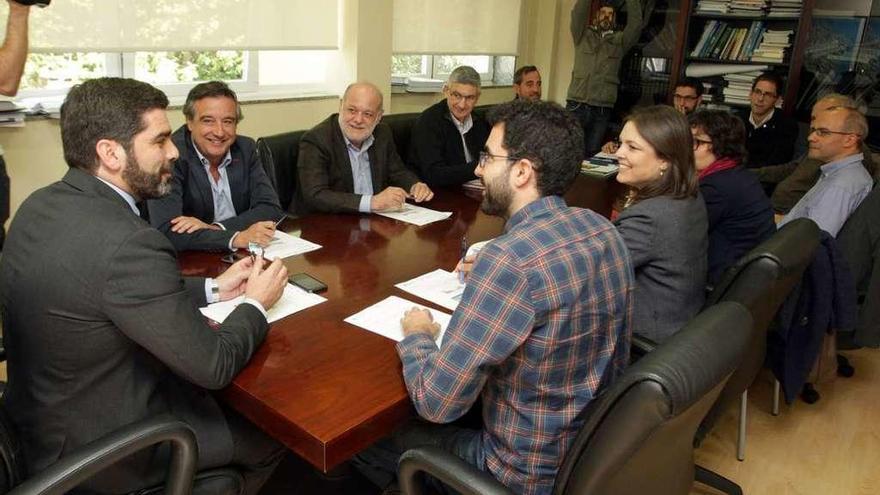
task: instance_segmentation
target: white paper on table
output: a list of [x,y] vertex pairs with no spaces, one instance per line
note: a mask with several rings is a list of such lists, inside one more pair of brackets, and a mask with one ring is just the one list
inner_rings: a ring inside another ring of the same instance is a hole
[[397,284],[398,288],[448,309],[454,311],[459,304],[465,288],[465,284],[461,282],[457,273],[450,272],[438,269],[410,280]]
[[700,78],[716,76],[722,76],[727,74],[767,70],[769,66],[765,65],[743,65],[721,64],[708,64],[694,63],[688,65],[686,69],[686,76],[691,77]]
[[298,237],[295,237],[279,230],[276,230],[272,239],[269,244],[264,250],[263,255],[265,259],[270,260],[277,258],[285,258],[320,249],[322,246]]
[[451,216],[452,212],[442,212],[406,203],[405,202],[401,211],[375,212],[379,215],[385,216],[394,219],[421,226],[438,221],[447,219]]
[[[269,324],[295,313],[326,301],[324,297],[315,294],[309,293],[298,287],[287,284],[280,299],[267,311]],[[221,324],[246,297],[242,295],[234,299],[211,304],[200,309],[203,315]]]
[[423,309],[427,309],[431,312],[434,321],[440,324],[440,331],[436,340],[437,346],[441,344],[447,327],[451,319],[451,315],[441,312],[396,296],[391,296],[345,319],[346,322],[391,339],[400,342],[404,337],[400,322],[405,312],[414,306]]

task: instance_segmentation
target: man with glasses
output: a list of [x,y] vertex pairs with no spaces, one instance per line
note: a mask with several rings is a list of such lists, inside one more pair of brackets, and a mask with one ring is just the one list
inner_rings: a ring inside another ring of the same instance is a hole
[[[786,214],[819,179],[822,162],[807,155],[803,155],[794,161],[788,163],[763,167],[752,170],[758,177],[765,189],[772,190],[771,201],[775,212],[779,214]],[[835,93],[830,93],[818,99],[812,108],[811,121],[815,119],[818,113],[834,107],[841,107],[854,109],[865,115],[866,109],[865,104],[856,102],[851,96]],[[863,140],[861,150],[864,156],[863,163],[868,173],[873,175],[878,168],[872,159],[870,150]]]
[[747,140],[746,145],[748,153],[746,167],[754,168],[785,163],[791,160],[794,152],[795,141],[798,136],[798,127],[795,120],[784,115],[781,110],[777,111],[776,105],[783,91],[783,82],[780,76],[772,72],[767,72],[758,76],[753,82],[750,98],[750,109],[740,114],[747,130]]
[[[581,131],[573,116],[555,103],[514,100],[496,107],[489,116],[494,124],[475,172],[486,188],[480,210],[506,219],[504,233],[490,242],[477,254],[460,303],[451,318],[440,348],[435,341],[439,328],[428,312],[414,307],[403,315],[400,321],[405,337],[397,346],[407,390],[421,419],[414,419],[357,457],[356,464],[371,480],[383,487],[392,482],[400,454],[410,448],[431,445],[441,447],[482,470],[486,470],[517,494],[551,494],[558,468],[582,424],[580,414],[601,389],[611,383],[626,367],[631,334],[633,270],[623,239],[609,221],[590,210],[567,206],[562,197],[578,176],[583,155]],[[478,430],[448,424],[463,416],[478,400],[482,405],[482,428]]]
[[408,197],[417,202],[429,201],[433,196],[432,191],[412,172],[406,168],[397,153],[390,128],[380,123],[383,113],[383,95],[375,85],[368,83],[353,83],[346,89],[340,102],[339,113],[333,114],[306,133],[301,140],[297,169],[305,208],[312,211],[366,213],[399,210]]
[[702,103],[702,99],[704,92],[704,88],[700,80],[692,77],[685,77],[678,81],[673,93],[673,106],[677,111],[686,116],[694,112]]
[[855,109],[840,107],[833,107],[827,110],[818,112],[812,122],[808,139],[809,145],[809,157],[822,162],[819,180],[800,200],[780,222],[779,227],[796,218],[806,217],[815,221],[821,229],[835,236],[848,218],[872,189],[873,183],[871,177],[862,165],[863,155],[860,147],[868,132],[866,117]]
[[425,110],[419,117],[412,130],[409,164],[430,187],[434,188],[443,186],[456,185],[475,179],[473,172],[480,150],[484,145],[489,133],[489,128],[483,117],[472,112],[479,99],[481,88],[481,79],[476,70],[468,66],[459,66],[451,72],[443,88],[445,99]]

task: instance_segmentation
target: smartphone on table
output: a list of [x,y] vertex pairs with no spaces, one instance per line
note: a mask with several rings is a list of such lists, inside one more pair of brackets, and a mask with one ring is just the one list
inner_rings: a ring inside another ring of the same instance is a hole
[[327,285],[315,278],[305,273],[296,273],[288,277],[290,282],[294,285],[301,288],[307,292],[314,293],[325,291],[327,289]]

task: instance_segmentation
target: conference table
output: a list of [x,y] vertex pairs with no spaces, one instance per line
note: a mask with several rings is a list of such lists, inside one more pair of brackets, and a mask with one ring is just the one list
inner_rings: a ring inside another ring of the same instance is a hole
[[[504,221],[478,211],[482,192],[455,188],[436,190],[434,199],[423,206],[436,210],[453,212],[450,218],[420,227],[377,215],[314,214],[284,221],[279,229],[321,245],[321,249],[283,260],[291,275],[302,271],[326,283],[329,288],[321,294],[327,301],[272,323],[266,340],[232,384],[221,392],[221,399],[324,473],[388,434],[414,412],[401,375],[401,363],[392,340],[342,321],[393,294],[445,312],[449,311],[393,286],[439,268],[452,271],[459,258],[462,235],[472,243],[501,235]],[[566,196],[569,205],[587,207],[608,217],[619,187],[613,177],[598,177],[581,174]],[[226,268],[219,253],[183,252],[179,257],[183,275],[216,276]]]

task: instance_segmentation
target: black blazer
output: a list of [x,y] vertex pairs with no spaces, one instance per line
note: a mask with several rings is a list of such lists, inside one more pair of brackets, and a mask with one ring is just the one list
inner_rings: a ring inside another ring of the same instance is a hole
[[411,137],[409,164],[411,168],[418,171],[420,177],[432,188],[451,185],[458,185],[475,178],[474,170],[489,134],[490,128],[484,118],[472,112],[473,126],[465,135],[465,141],[471,156],[471,161],[466,161],[461,136],[450,114],[447,103],[445,99],[423,111],[414,125]]
[[747,169],[787,163],[792,160],[796,141],[799,133],[797,122],[793,119],[784,115],[781,109],[775,109],[773,117],[756,129],[749,121],[750,109],[746,109],[738,114],[745,126],[747,133],[747,139],[746,146],[748,154],[746,162]]
[[237,215],[221,222],[227,230],[214,230],[204,229],[188,234],[172,233],[170,220],[180,215],[196,217],[207,223],[212,223],[214,219],[213,197],[208,175],[196,154],[188,128],[184,125],[171,136],[181,155],[173,167],[172,192],[163,198],[149,201],[150,223],[169,238],[176,250],[226,250],[233,234],[246,229],[258,221],[277,221],[284,215],[276,193],[263,168],[253,140],[239,135],[230,148],[232,163],[226,168],[234,207]]
[[757,177],[740,166],[734,168],[720,171],[703,178],[700,182],[700,190],[706,205],[708,217],[708,283],[713,286],[726,268],[730,266],[751,249],[770,237],[776,230],[772,205],[766,196]]
[[[259,310],[250,305],[240,305],[218,330],[212,330],[196,307],[205,303],[204,278],[182,279],[175,253],[168,239],[137,216],[118,193],[85,171],[70,169],[62,180],[33,193],[20,207],[11,226],[0,268],[5,345],[8,352],[8,384],[2,400],[21,436],[28,472],[38,472],[67,453],[118,428],[159,414],[170,414],[193,426],[199,446],[199,467],[229,464],[233,446],[222,410],[206,389],[219,389],[230,383],[265,337],[269,326]],[[165,472],[168,449],[151,449],[147,454],[131,457],[89,481],[87,487],[128,492],[135,480]]]
[[[303,202],[308,210],[330,212],[358,212],[361,195],[355,194],[350,160],[344,138],[338,122],[338,114],[333,114],[306,133],[301,140],[297,167]],[[368,151],[374,195],[378,194],[388,186],[398,186],[408,191],[419,179],[415,174],[406,168],[397,153],[390,128],[380,122],[373,131],[374,141]]]

